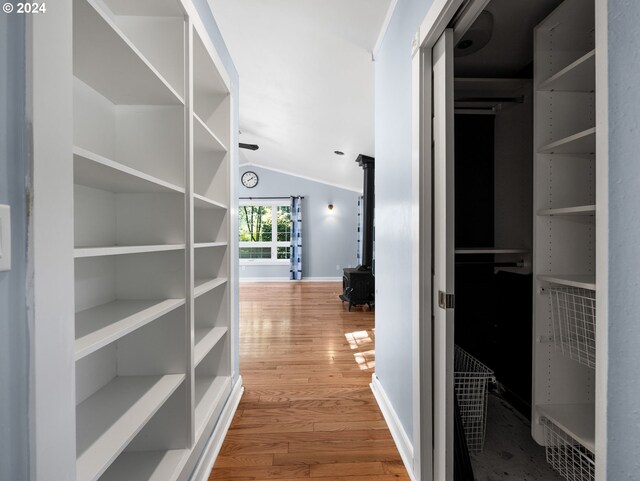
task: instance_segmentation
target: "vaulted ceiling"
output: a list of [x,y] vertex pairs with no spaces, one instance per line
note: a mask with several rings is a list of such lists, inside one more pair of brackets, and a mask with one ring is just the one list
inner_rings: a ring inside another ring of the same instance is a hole
[[[240,75],[240,142],[259,144],[258,151],[240,150],[240,164],[250,164],[285,172],[356,190],[362,189],[362,171],[354,161],[358,154],[374,155],[373,63],[372,53],[392,0],[209,0],[217,22]],[[344,151],[344,157],[334,154],[335,150]]]

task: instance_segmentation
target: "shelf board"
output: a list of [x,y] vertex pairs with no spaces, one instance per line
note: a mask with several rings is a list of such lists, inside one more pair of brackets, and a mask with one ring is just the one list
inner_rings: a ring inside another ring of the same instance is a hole
[[226,210],[228,207],[225,205],[216,201],[210,199],[202,195],[198,194],[194,194],[194,208],[211,209],[221,209]]
[[184,101],[141,53],[126,37],[113,21],[90,1],[74,1],[73,18],[73,57],[74,75],[103,95],[116,105],[134,105],[138,104],[159,105],[184,105]]
[[135,376],[117,377],[97,392],[76,407],[77,462],[76,467],[78,480],[96,480],[109,466],[185,379],[184,373],[160,376]]
[[190,451],[186,449],[173,449],[164,451],[126,451],[120,454],[116,460],[100,478],[100,481],[120,481],[124,480],[133,481],[174,481],[178,479],[181,471],[187,462]]
[[115,193],[141,193],[164,192],[185,194],[185,190],[182,188],[109,159],[79,147],[73,146],[74,162],[74,183]]
[[584,206],[578,206],[562,208],[546,209],[538,211],[537,215],[540,216],[595,216],[596,205],[586,205]]
[[198,249],[202,248],[219,247],[228,246],[227,242],[203,242],[201,243],[196,243],[194,244],[194,248]]
[[228,149],[211,130],[198,115],[194,113],[194,150],[207,153],[210,152],[219,152],[226,153]]
[[591,452],[595,453],[595,404],[554,404],[552,405],[536,405],[538,413],[551,421],[563,431],[578,441]]
[[587,289],[596,291],[595,275],[537,275],[538,280],[560,285]]
[[228,278],[215,278],[213,279],[195,279],[194,285],[194,299],[226,283]]
[[596,138],[595,131],[595,126],[586,130],[553,142],[542,147],[538,152],[542,154],[585,154],[589,155],[595,153],[595,142]]
[[519,248],[508,248],[486,247],[475,247],[471,248],[455,248],[455,254],[460,254],[464,255],[469,254],[510,254],[527,253],[531,251],[529,249]]
[[195,331],[194,367],[198,365],[211,350],[222,338],[228,331],[226,327],[210,327],[208,328],[196,328]]
[[196,400],[194,418],[195,416],[195,424],[196,440],[200,437],[210,418],[220,403],[225,401],[224,396],[225,392],[230,391],[231,381],[231,377],[227,376],[205,377],[198,378],[196,374],[195,385],[195,396]]
[[[198,28],[194,28],[193,35],[193,79],[194,103],[203,97],[221,97],[226,95],[230,92],[225,82],[213,59],[213,53],[209,49],[201,36]],[[196,107],[195,110],[200,110]]]
[[143,326],[186,303],[184,299],[168,299],[166,300],[118,300],[76,313],[75,323],[76,328],[75,357],[76,361],[92,353],[110,343]]
[[595,91],[595,50],[592,50],[581,57],[540,84],[537,90],[546,91],[562,91],[591,92]]
[[124,246],[83,247],[74,248],[74,257],[77,258],[96,257],[143,253],[183,250],[186,248],[185,244],[161,244],[157,245],[146,245]]
[[109,0],[109,7],[116,15],[129,16],[167,17],[184,17],[184,12],[181,8],[180,3],[175,0],[136,0],[136,3],[129,0]]

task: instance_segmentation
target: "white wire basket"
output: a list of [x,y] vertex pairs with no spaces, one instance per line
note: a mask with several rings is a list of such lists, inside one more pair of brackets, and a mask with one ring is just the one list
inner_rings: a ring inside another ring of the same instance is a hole
[[595,368],[596,355],[595,340],[595,330],[596,308],[595,291],[579,288],[555,287],[550,289],[550,293],[555,347],[568,357],[591,368]]
[[463,425],[469,453],[473,455],[482,452],[485,438],[488,397],[488,382],[495,382],[494,372],[485,365],[459,347],[455,345],[454,370],[454,380],[455,392]]
[[594,481],[595,477],[595,459],[594,454],[572,437],[563,431],[551,421],[543,417],[540,420],[544,428],[545,438],[545,449],[547,462],[564,478],[569,481]]

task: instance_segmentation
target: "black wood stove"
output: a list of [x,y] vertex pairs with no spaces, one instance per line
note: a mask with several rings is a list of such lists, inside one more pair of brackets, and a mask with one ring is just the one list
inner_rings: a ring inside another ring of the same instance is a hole
[[372,271],[373,255],[374,177],[374,158],[360,154],[355,161],[363,168],[364,174],[363,196],[362,243],[362,264],[354,268],[345,268],[343,276],[343,292],[339,297],[344,302],[349,302],[349,312],[352,306],[368,305],[370,309],[374,305],[375,297],[375,279]]

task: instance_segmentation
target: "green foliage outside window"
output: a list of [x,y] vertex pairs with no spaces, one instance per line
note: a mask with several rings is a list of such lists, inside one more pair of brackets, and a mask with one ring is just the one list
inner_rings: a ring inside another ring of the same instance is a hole
[[[291,210],[289,205],[272,206],[268,205],[240,205],[239,210],[239,229],[240,259],[290,259],[290,248],[281,244],[291,242]],[[251,246],[251,243],[274,243],[271,247],[258,246],[260,247]],[[275,216],[275,230],[273,224]]]

